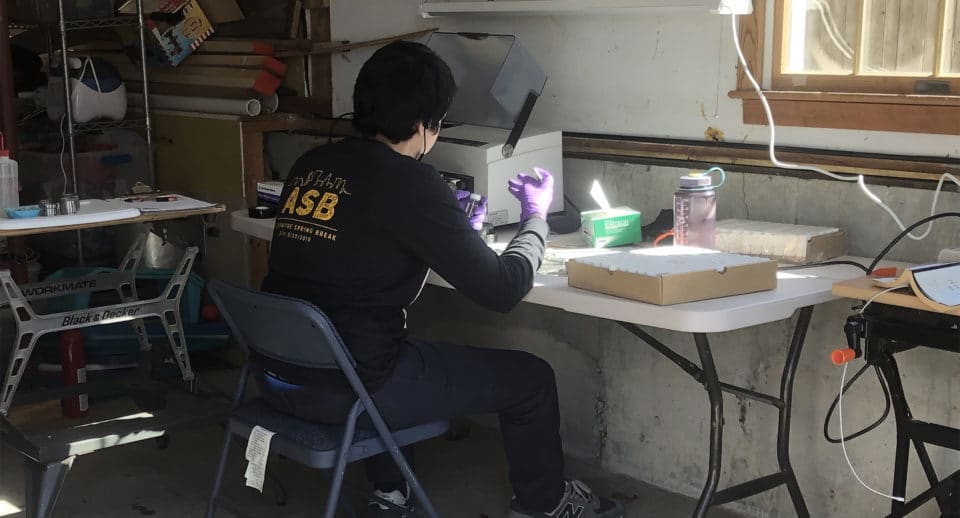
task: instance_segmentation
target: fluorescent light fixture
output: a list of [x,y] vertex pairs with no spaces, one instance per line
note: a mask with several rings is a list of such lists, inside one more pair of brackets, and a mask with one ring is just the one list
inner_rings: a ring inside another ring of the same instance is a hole
[[532,15],[601,13],[619,13],[642,12],[652,9],[669,10],[704,10],[719,14],[734,14],[743,15],[752,13],[752,0],[489,0],[487,1],[425,1],[421,3],[420,14],[424,17],[482,14],[495,15]]

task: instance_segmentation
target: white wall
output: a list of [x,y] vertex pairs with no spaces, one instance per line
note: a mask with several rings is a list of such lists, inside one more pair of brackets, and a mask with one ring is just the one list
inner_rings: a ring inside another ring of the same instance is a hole
[[[433,18],[424,20],[417,15],[419,0],[332,0],[332,38],[356,41],[438,26],[443,30],[516,34],[549,75],[547,87],[534,112],[532,125],[575,131],[696,139],[701,139],[709,125],[723,130],[728,141],[767,143],[767,127],[751,126],[741,124],[740,102],[726,96],[735,86],[736,54],[732,43],[729,17],[683,11],[622,15]],[[778,127],[780,144],[856,151],[960,157],[960,137]],[[334,113],[351,112],[352,86],[358,69],[374,50],[364,49],[334,56]]]
[[[439,288],[428,290],[411,309],[411,330],[421,338],[479,346],[517,348],[538,354],[552,364],[558,379],[565,451],[608,470],[694,497],[698,495],[706,475],[709,408],[705,390],[676,366],[612,322],[523,303],[507,316],[487,313],[455,292]],[[839,387],[841,370],[830,363],[828,353],[845,343],[841,329],[855,302],[840,300],[816,307],[795,382],[791,444],[793,465],[812,517],[825,518],[884,516],[890,504],[859,486],[845,463],[839,446],[825,442],[821,431],[825,414]],[[719,211],[727,217],[845,227],[852,254],[875,255],[898,229],[875,205],[848,183],[732,172],[719,195]],[[775,395],[794,320],[709,336],[721,380]],[[725,418],[721,488],[776,471],[776,412],[767,406],[729,396],[724,398]],[[612,193],[610,203],[638,208],[648,220],[667,205],[684,169],[581,160],[564,161],[565,188],[582,197],[590,181],[597,177]],[[910,408],[916,418],[960,428],[960,358],[955,354],[922,349],[897,355]],[[849,444],[848,450],[862,478],[879,490],[891,489],[895,431],[892,415],[880,428]],[[867,373],[844,398],[845,431],[849,434],[873,422],[883,410],[883,395],[872,373]],[[957,223],[939,222],[923,243],[906,242],[894,249],[894,257],[926,262],[946,245],[957,242]],[[749,517],[784,518],[795,516],[785,487],[731,505]],[[929,202],[929,192],[890,187],[876,190],[909,221],[921,218]],[[649,333],[698,364],[691,335],[647,328]],[[931,458],[941,476],[960,469],[960,453],[931,447]],[[913,497],[928,487],[916,458],[912,456],[907,494]],[[928,504],[910,517],[935,518],[941,514]],[[942,203],[952,207],[960,206],[960,194],[948,193]],[[838,435],[835,414],[830,434]]]
[[[332,0],[333,38],[356,41],[440,25],[443,30],[516,34],[551,77],[534,113],[532,124],[572,131],[699,139],[710,125],[724,130],[728,141],[766,143],[767,128],[741,124],[740,103],[725,96],[735,85],[735,59],[728,18],[696,13],[656,13],[643,15],[445,19],[419,19],[418,0]],[[565,447],[570,454],[594,460],[602,467],[696,497],[702,484],[706,467],[707,400],[702,388],[667,361],[612,323],[524,304],[508,317],[483,312],[453,292],[429,289],[411,312],[411,328],[424,337],[463,341],[467,335],[475,345],[523,348],[547,358],[557,371],[561,393]],[[826,352],[844,342],[841,329],[852,303],[842,300],[817,308],[797,378],[792,442],[794,465],[813,517],[880,516],[888,503],[857,486],[837,449],[820,436],[823,417],[839,383],[839,371],[827,363]],[[863,255],[874,254],[898,231],[888,217],[849,183],[733,173],[720,196],[721,215],[793,223],[843,226],[848,231],[850,251]],[[582,204],[589,181],[600,178],[614,203],[640,208],[648,221],[667,206],[681,169],[580,160],[564,161],[566,193]],[[722,379],[776,394],[790,324],[779,323],[713,337]],[[723,487],[775,471],[775,411],[727,397]],[[943,424],[960,425],[960,361],[954,356],[918,350],[898,357],[914,415]],[[960,157],[960,137],[779,127],[780,144],[868,152]],[[894,434],[890,420],[883,427],[851,445],[851,452],[865,479],[884,491],[890,488]],[[356,74],[372,49],[334,56],[334,112],[351,112],[351,91]],[[940,248],[960,245],[955,222],[940,222],[927,242],[901,244],[892,256],[911,261],[931,260]],[[849,393],[848,430],[869,423],[883,408],[875,380],[866,380]],[[896,188],[875,189],[907,222],[929,212],[930,191]],[[757,517],[794,516],[786,491],[781,488],[735,505],[738,510]],[[650,331],[691,358],[696,356],[689,335]],[[943,474],[960,468],[960,456],[934,449],[934,462]],[[915,461],[911,466],[910,496],[926,488]],[[941,209],[958,208],[960,196],[949,194],[941,202]],[[922,518],[940,516],[929,504],[915,515]]]

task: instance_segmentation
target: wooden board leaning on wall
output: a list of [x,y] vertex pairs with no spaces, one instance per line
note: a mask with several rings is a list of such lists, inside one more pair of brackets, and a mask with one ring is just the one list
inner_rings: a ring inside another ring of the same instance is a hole
[[[775,167],[770,160],[766,145],[738,144],[722,142],[708,142],[564,132],[563,148],[565,157],[643,163],[676,163],[677,168],[695,164],[710,164],[732,169],[759,170],[764,172],[787,171]],[[877,179],[928,182],[936,181],[946,172],[960,177],[960,160],[940,157],[923,157],[844,152],[810,149],[779,147],[777,153],[777,158],[782,161],[817,166],[838,174],[860,174]],[[808,175],[818,175],[812,171]]]

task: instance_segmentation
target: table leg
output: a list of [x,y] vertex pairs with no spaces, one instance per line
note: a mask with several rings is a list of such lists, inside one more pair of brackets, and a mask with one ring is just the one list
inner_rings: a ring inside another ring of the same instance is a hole
[[69,457],[62,460],[43,464],[27,459],[25,465],[25,518],[47,518],[51,517],[62,488],[63,483],[72,466],[75,457]]
[[715,495],[718,487],[721,472],[722,454],[723,418],[723,397],[714,361],[707,336],[701,332],[694,335],[703,373],[703,383],[708,393],[711,407],[711,420],[708,475],[694,514],[694,518],[701,518],[705,517]]
[[[913,444],[916,451],[922,467],[929,483],[933,487],[941,482],[931,461],[925,445],[921,440],[913,437]],[[946,495],[939,494],[935,497],[942,512],[954,504],[948,500]]]
[[[895,416],[897,431],[893,487],[892,496],[905,496],[908,471],[910,438],[908,432],[909,423],[911,416],[906,401],[898,369],[892,355],[884,354],[879,362],[879,365],[888,385]],[[905,503],[893,500],[891,506],[891,517],[897,517],[904,516],[905,508]]]
[[[136,285],[136,278],[146,241],[150,231],[148,230],[136,239],[129,249],[118,270],[127,275],[125,282],[119,286],[118,291],[122,302],[127,303],[140,301]],[[139,345],[139,366],[146,379],[152,372],[153,365],[151,349],[152,345],[149,340],[144,321],[140,319],[130,321]]]
[[[913,418],[904,393],[902,382],[896,362],[891,354],[882,353],[879,365],[889,388],[897,425],[897,439],[895,459],[893,492],[894,496],[905,496],[909,459],[909,449],[911,441],[917,454],[926,477],[932,488],[936,486],[941,482],[931,461],[924,442],[916,437],[911,436],[911,423]],[[942,512],[946,512],[954,505],[945,494],[937,493],[935,497]],[[902,516],[907,514],[907,503],[894,501],[891,507],[891,516]]]
[[13,277],[17,283],[25,284],[29,282],[28,273],[27,248],[23,237],[19,236],[8,238],[9,253],[13,259],[11,271]]
[[814,307],[808,306],[800,310],[790,347],[784,366],[781,378],[780,398],[782,403],[779,409],[779,420],[777,450],[779,467],[785,477],[787,486],[797,515],[802,518],[806,518],[810,516],[792,466],[789,455],[790,445],[792,398],[793,383]]
[[[725,504],[755,495],[783,485],[787,486],[797,514],[801,518],[809,518],[809,514],[789,458],[789,448],[793,382],[810,322],[813,310],[813,306],[801,308],[783,370],[779,398],[719,381],[707,335],[703,333],[693,333],[701,362],[699,367],[634,324],[619,322],[626,330],[655,349],[686,372],[707,390],[711,406],[711,427],[708,475],[694,514],[695,518],[703,518],[711,506]],[[722,392],[728,392],[743,398],[747,398],[778,408],[779,420],[777,449],[780,472],[755,479],[718,491],[722,462],[723,410]]]

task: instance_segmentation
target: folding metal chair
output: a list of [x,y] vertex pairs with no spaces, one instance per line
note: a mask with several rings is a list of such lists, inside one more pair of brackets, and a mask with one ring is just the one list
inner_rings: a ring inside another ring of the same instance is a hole
[[[234,395],[234,409],[227,424],[223,447],[206,516],[212,518],[219,506],[242,516],[220,493],[232,436],[248,438],[254,426],[258,425],[276,433],[271,441],[270,450],[312,468],[333,470],[325,517],[334,518],[343,482],[346,464],[385,452],[389,453],[398,466],[425,514],[431,518],[437,518],[438,514],[400,451],[400,447],[442,435],[449,429],[449,422],[441,421],[390,431],[355,371],[356,363],[327,317],[319,309],[305,301],[241,288],[214,279],[208,285],[209,291],[231,329],[235,339],[248,355]],[[344,425],[336,426],[313,423],[274,410],[260,398],[243,401],[251,365],[249,358],[251,352],[273,360],[311,369],[340,369],[357,396]],[[374,430],[357,429],[357,420],[365,411],[374,425]]]

